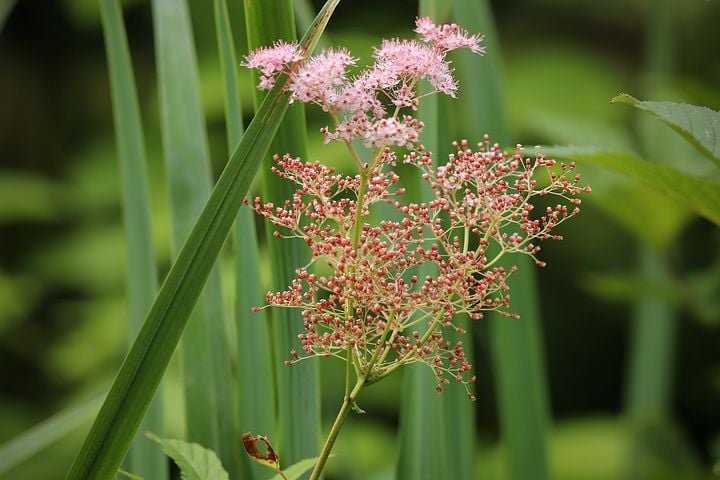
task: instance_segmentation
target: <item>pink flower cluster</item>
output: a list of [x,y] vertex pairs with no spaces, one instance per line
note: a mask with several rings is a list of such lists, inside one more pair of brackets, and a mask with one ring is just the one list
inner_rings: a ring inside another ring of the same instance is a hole
[[[279,205],[255,199],[253,208],[280,229],[275,236],[303,238],[312,253],[311,264],[296,270],[297,276],[286,291],[267,293],[267,306],[301,309],[305,332],[299,335],[304,352],[292,351],[288,364],[314,356],[333,356],[351,363],[362,384],[378,381],[404,365],[421,362],[435,371],[438,391],[452,379],[468,387],[475,379],[461,343],[444,340],[445,329],[463,330],[453,321],[459,314],[480,320],[485,311],[496,310],[510,317],[507,278],[513,270],[502,267],[499,260],[509,252],[530,255],[540,267],[545,264],[537,258],[541,240],[560,239],[555,227],[579,212],[580,194],[589,191],[573,173],[574,165],[559,164],[541,155],[526,157],[519,145],[513,154],[506,153],[486,138],[475,151],[465,142],[455,144],[456,152],[441,166],[434,168],[431,154],[418,144],[423,124],[412,116],[423,96],[418,93],[418,83],[425,79],[432,87],[432,92],[455,96],[458,87],[446,53],[459,47],[483,54],[480,35],[471,35],[456,25],[436,25],[426,18],[419,18],[415,30],[422,40],[386,40],[374,51],[374,64],[350,77],[347,70],[358,63],[345,49],[330,49],[301,61],[298,47],[280,42],[248,55],[246,65],[261,70],[260,89],[270,88],[277,73],[289,73],[291,100],[318,104],[335,122],[334,129],[321,129],[327,140],[344,140],[359,170],[356,176],[344,176],[318,162],[307,163],[288,155],[275,157],[274,173],[298,186],[292,198]],[[399,161],[418,167],[433,196],[423,203],[404,202],[395,167]],[[368,221],[381,202],[398,211],[399,220]],[[372,150],[369,163],[362,163],[351,141],[359,137]],[[557,198],[557,204],[536,213],[533,200],[541,196]],[[401,159],[390,146],[409,147]]]
[[[302,309],[306,333],[300,334],[305,356],[335,356],[345,360],[348,347],[352,350],[357,371],[368,373],[368,382],[376,381],[403,365],[421,361],[436,372],[439,389],[452,378],[464,384],[473,382],[461,343],[452,344],[443,339],[443,329],[463,330],[452,322],[459,313],[480,320],[484,311],[496,310],[507,314],[510,299],[506,279],[510,272],[497,264],[505,253],[524,253],[535,258],[541,240],[562,238],[554,233],[555,227],[578,212],[579,194],[590,190],[579,185],[579,177],[571,174],[574,165],[558,164],[538,154],[534,159],[523,157],[520,148],[511,156],[487,141],[473,152],[464,141],[444,166],[434,169],[430,152],[411,152],[402,161],[418,166],[435,197],[427,203],[403,203],[399,198],[405,190],[398,187],[399,177],[391,168],[397,161],[396,154],[386,148],[368,178],[367,193],[361,195],[362,176],[343,176],[317,162],[305,163],[289,156],[276,157],[275,173],[299,185],[292,199],[278,206],[255,199],[254,210],[289,233],[281,236],[302,237],[312,252],[312,263],[330,270],[328,274],[311,273],[309,267],[297,268],[297,277],[288,290],[266,295],[269,306]],[[401,214],[400,221],[381,221],[375,227],[363,222],[377,202],[391,203]],[[558,205],[534,216],[533,197],[555,195]],[[361,210],[358,240],[354,241],[357,208]],[[292,358],[300,359],[299,353],[292,351]]]
[[416,32],[420,34],[422,40],[384,40],[379,48],[374,48],[374,63],[351,77],[347,70],[358,62],[344,49],[327,49],[297,64],[302,59],[297,46],[278,41],[274,46],[260,49],[247,56],[245,66],[260,70],[262,76],[258,89],[271,89],[274,84],[274,76],[281,71],[290,75],[291,100],[317,104],[325,111],[329,112],[335,123],[334,127],[322,129],[327,141],[338,140],[349,142],[356,138],[362,138],[367,146],[381,147],[386,145],[411,146],[417,142],[423,125],[408,116],[399,117],[400,109],[407,107],[416,109],[420,99],[417,93],[418,82],[426,79],[434,89],[431,93],[439,92],[454,97],[458,87],[447,55],[449,51],[465,48],[482,55],[484,48],[479,45],[483,36],[469,34],[455,24],[436,26],[427,17],[416,20]]

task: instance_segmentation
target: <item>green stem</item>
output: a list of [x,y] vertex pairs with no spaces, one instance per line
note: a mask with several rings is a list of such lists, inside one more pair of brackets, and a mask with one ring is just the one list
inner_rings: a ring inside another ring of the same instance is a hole
[[345,396],[341,407],[325,442],[317,462],[312,472],[309,480],[316,480],[320,477],[340,430],[353,404],[365,385],[365,377],[360,377],[357,382],[351,393]]

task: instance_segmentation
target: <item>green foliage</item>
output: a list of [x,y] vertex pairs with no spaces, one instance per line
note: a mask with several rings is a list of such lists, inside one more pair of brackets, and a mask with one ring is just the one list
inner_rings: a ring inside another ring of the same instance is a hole
[[[274,420],[274,392],[269,333],[267,323],[261,315],[251,313],[252,307],[262,303],[260,281],[244,281],[248,278],[259,279],[259,251],[253,212],[248,206],[242,206],[235,221],[234,232],[236,256],[235,269],[235,301],[234,305],[237,352],[236,356],[237,382],[239,386],[252,384],[253,388],[240,388],[238,398],[238,422],[239,432],[253,431],[272,432]],[[225,117],[228,150],[232,151],[241,140],[243,129],[241,100],[234,41],[225,0],[215,0],[214,4],[218,46],[224,83]],[[263,468],[253,463],[245,462],[244,467],[249,469],[257,476]]]
[[[297,337],[303,328],[303,321],[299,311],[287,309],[273,309],[269,313],[273,341],[277,407],[278,447],[287,461],[294,462],[317,454],[320,435],[320,424],[319,371],[317,362],[304,362],[288,367],[283,364],[291,348],[301,352],[303,346]],[[273,165],[272,154],[288,154],[307,159],[307,130],[304,106],[297,101],[289,110],[278,130],[269,151],[270,155],[264,158],[261,172],[263,199],[279,205],[293,196],[294,187],[290,182],[282,181],[271,171]],[[278,39],[293,41],[296,37],[292,0],[245,0],[245,8],[248,42],[250,50],[272,44]],[[270,288],[276,291],[284,290],[294,278],[296,268],[308,262],[305,243],[298,239],[278,239],[273,237],[274,227],[267,221],[265,227],[269,260],[272,274]],[[257,107],[266,93],[256,90],[254,98]],[[257,73],[253,72],[253,80],[257,82]]]
[[[210,156],[203,109],[199,93],[198,70],[189,13],[185,0],[154,0],[152,4],[158,71],[158,83],[164,156],[169,187],[174,251],[184,242],[198,214],[207,200],[212,184]],[[188,439],[215,449],[229,470],[235,474],[239,468],[237,452],[239,447],[234,418],[234,404],[230,363],[219,272],[216,266],[207,281],[204,291],[188,322],[181,349],[185,379],[186,426]]]
[[555,147],[543,150],[547,155],[599,166],[625,175],[649,186],[677,201],[716,224],[720,225],[720,184],[715,182],[686,174],[670,166],[650,162],[631,152],[609,151],[592,147]]
[[[216,185],[168,275],[139,334],[114,381],[107,398],[68,476],[69,479],[108,478],[116,472],[140,423],[179,340],[189,317],[224,242],[261,159],[265,154],[287,107],[287,98],[283,90],[287,80],[281,78],[262,104]],[[312,49],[339,0],[329,0],[302,42],[306,49]]]
[[300,461],[287,468],[283,469],[283,473],[282,477],[279,473],[272,477],[270,480],[297,480],[304,474],[314,467],[319,457],[315,457],[313,458],[308,458]]
[[[136,336],[157,292],[157,275],[155,257],[153,250],[149,198],[146,170],[145,146],[134,78],[121,10],[116,0],[103,0],[100,6],[110,75],[114,118],[123,188],[123,209],[125,217],[125,237],[127,248],[127,270],[128,300],[131,340]],[[146,448],[136,440],[129,455],[128,468],[139,474],[151,478],[162,478],[167,476],[167,466],[162,456]],[[163,428],[162,395],[158,395],[151,406],[143,421],[142,430],[161,432]]]
[[71,432],[76,430],[96,414],[104,397],[104,393],[80,404],[61,411],[24,432],[20,435],[0,445],[0,475],[4,474],[17,466],[27,459],[39,453],[48,447],[64,438]]
[[720,166],[720,113],[705,107],[681,103],[646,101],[640,101],[627,94],[622,94],[612,98],[611,103],[623,103],[651,113],[660,119],[681,135],[705,156]]
[[163,439],[151,434],[147,434],[148,438],[161,445],[166,454],[173,459],[180,469],[182,480],[230,480],[228,475],[217,456],[213,451],[198,444],[172,439]]
[[[533,262],[526,258],[505,258],[501,263],[507,269],[516,264],[519,270],[509,277],[508,281],[512,294],[511,310],[521,316],[521,320],[512,320],[494,312],[489,315],[494,368],[501,426],[501,438],[507,449],[505,461],[508,471],[508,478],[514,480],[537,480],[549,478],[546,439],[546,430],[549,419],[547,408],[547,389],[545,376],[544,351],[540,327],[541,317]],[[472,138],[478,141],[483,133],[489,134],[494,142],[505,144],[511,141],[507,121],[508,116],[504,102],[504,87],[502,77],[501,49],[488,2],[455,0],[454,19],[472,31],[484,32],[489,51],[483,59],[473,62],[467,57],[458,57],[458,74],[463,85],[473,85],[459,92],[465,97],[459,108],[465,121],[460,132],[462,138]]]

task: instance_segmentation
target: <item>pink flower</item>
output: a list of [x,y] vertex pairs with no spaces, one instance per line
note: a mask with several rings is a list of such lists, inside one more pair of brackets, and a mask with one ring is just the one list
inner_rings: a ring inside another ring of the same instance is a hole
[[[415,40],[396,40],[384,40],[380,48],[375,50],[376,65],[377,75],[384,80],[381,84],[382,89],[394,88],[395,97],[390,100],[396,100],[404,86],[412,89],[417,82],[422,79],[428,79],[437,90],[453,97],[457,87],[449,65],[442,53]],[[401,88],[395,89],[398,82],[402,84]],[[405,101],[401,106],[408,106]]]
[[[301,309],[306,331],[300,335],[304,356],[292,350],[290,364],[315,356],[333,356],[352,363],[362,384],[376,382],[406,364],[421,362],[433,369],[439,392],[450,378],[467,386],[475,380],[460,341],[454,344],[444,339],[446,329],[463,330],[452,322],[462,313],[477,321],[488,311],[498,311],[512,318],[507,278],[515,269],[498,266],[501,257],[508,254],[530,255],[540,267],[545,265],[538,257],[542,240],[562,240],[555,228],[579,212],[579,195],[589,191],[572,172],[574,165],[559,164],[541,155],[526,157],[520,147],[510,155],[487,138],[473,150],[466,141],[455,144],[456,152],[437,168],[419,143],[424,124],[412,116],[425,95],[441,93],[454,97],[458,87],[446,52],[464,47],[482,55],[481,35],[471,35],[456,25],[435,25],[427,18],[418,18],[415,30],[422,40],[385,40],[373,52],[374,63],[350,78],[347,70],[357,62],[345,49],[321,51],[289,73],[290,100],[317,104],[328,113],[335,125],[321,129],[326,141],[345,141],[359,170],[356,176],[343,176],[318,162],[306,163],[290,156],[276,157],[273,172],[298,186],[296,192],[280,206],[255,199],[254,209],[279,229],[274,236],[301,238],[311,251],[311,264],[297,269],[295,278],[285,291],[267,293],[267,306]],[[248,55],[246,65],[261,70],[261,88],[271,88],[274,76],[301,58],[298,46],[280,42]],[[399,176],[394,171],[399,156],[389,146],[417,149],[402,156],[402,162],[418,167],[433,196],[422,203],[403,202]],[[380,202],[396,208],[399,218],[370,224],[365,222]],[[555,197],[557,204],[537,213],[533,201],[538,196]],[[352,142],[359,138],[370,151],[368,164],[363,164]],[[434,90],[419,96],[418,84],[427,80]],[[312,263],[323,264],[322,274],[312,272]]]
[[299,45],[278,40],[272,47],[262,47],[255,50],[245,57],[246,62],[241,65],[251,68],[258,69],[261,73],[260,82],[257,88],[260,90],[270,90],[274,86],[276,74],[284,71],[286,66],[303,59]]
[[339,88],[346,82],[346,67],[356,64],[356,59],[350,56],[346,49],[342,48],[336,51],[329,49],[325,50],[318,54],[313,56],[291,75],[291,82],[290,89],[292,93],[291,101],[298,100],[304,103],[317,103],[327,110],[327,106],[335,103]]
[[435,25],[428,17],[416,18],[416,27],[414,31],[421,35],[424,41],[432,44],[437,48],[443,51],[449,51],[464,48],[469,48],[473,53],[484,54],[486,49],[478,44],[483,40],[483,36],[478,34],[471,35],[465,30],[455,24]]

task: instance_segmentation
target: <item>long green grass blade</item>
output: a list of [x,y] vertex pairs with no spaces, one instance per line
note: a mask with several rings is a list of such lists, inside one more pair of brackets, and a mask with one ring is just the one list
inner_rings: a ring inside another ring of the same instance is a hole
[[[316,456],[319,450],[320,420],[319,373],[317,362],[304,362],[288,367],[283,364],[291,348],[299,351],[303,348],[296,335],[301,332],[303,323],[298,311],[287,309],[276,309],[271,311],[275,372],[277,384],[276,393],[278,412],[278,449],[284,461],[291,464],[306,458]],[[278,39],[289,41],[295,40],[294,16],[291,0],[245,0],[245,9],[249,49],[271,44]],[[307,263],[304,242],[297,240],[278,240],[272,234],[274,228],[268,223],[266,227],[272,276],[271,287],[275,290],[284,290],[289,285],[294,277],[295,268]],[[271,147],[270,153],[285,154],[306,158],[306,131],[304,106],[297,101],[288,112],[279,129]],[[291,198],[294,188],[289,182],[281,180],[271,172],[272,158],[266,156],[262,169],[263,191],[265,199],[280,204]],[[264,94],[256,91],[255,106],[259,105]]]
[[[498,392],[502,440],[506,448],[505,466],[508,480],[541,480],[549,478],[546,440],[548,417],[546,376],[544,366],[537,288],[533,262],[527,258],[505,258],[505,267],[516,264],[519,270],[509,277],[512,311],[521,315],[521,320],[512,320],[497,314],[489,315],[496,384]],[[463,51],[456,62],[461,85],[466,86],[458,93],[465,99],[460,105],[464,120],[460,130],[463,135],[476,141],[484,133],[488,133],[494,141],[507,145],[510,141],[503,98],[501,52],[488,1],[453,0],[455,21],[471,31],[478,31],[484,34],[488,52],[482,61],[474,61]],[[469,132],[468,125],[474,129]]]
[[[436,385],[432,373],[422,366],[414,366],[406,370],[400,414],[400,453],[398,461],[398,479],[437,478],[474,478],[474,414],[473,405],[462,386],[450,384],[440,395],[435,390]],[[424,99],[420,106],[419,117],[425,125],[422,138],[423,145],[434,154],[434,158],[437,164],[443,159],[450,141],[447,130],[448,117],[445,98],[433,95]],[[419,16],[429,16],[436,24],[447,21],[452,3],[433,0],[420,0]],[[413,189],[417,192],[418,198],[410,198],[410,201],[427,201],[433,195],[417,175],[416,188],[407,190],[409,195]],[[473,342],[458,335],[451,329],[447,329],[442,333],[449,342],[463,340],[466,346]],[[472,352],[469,346],[465,353],[472,364]],[[421,277],[434,272],[422,272]],[[463,318],[454,320],[463,324]],[[480,61],[479,57],[473,57],[473,61]]]
[[[156,265],[152,241],[149,196],[147,181],[145,146],[133,72],[121,10],[116,0],[101,0],[101,16],[107,54],[112,96],[113,110],[123,188],[123,206],[127,251],[128,304],[131,341],[137,335],[156,295],[158,284]],[[162,454],[144,445],[146,439],[138,437],[131,448],[127,465],[128,470],[144,477],[162,479],[168,477],[167,461]],[[163,425],[162,395],[159,391],[143,421],[141,430],[163,434]]]
[[[316,14],[311,0],[293,0],[293,6],[297,28],[302,31],[307,29],[312,22]],[[318,42],[318,48],[325,48],[329,46],[328,36],[324,35]]]
[[[284,90],[288,79],[281,78],[260,107],[230,159],[164,282],[143,326],[114,381],[110,391],[67,477],[76,480],[113,478],[128,449],[183,332],[186,324],[217,258],[262,158],[266,153],[288,106],[288,100]],[[315,22],[305,35],[302,45],[307,50],[311,51],[340,0],[329,0],[318,15]]]
[[[630,370],[627,395],[626,410],[631,419],[640,418],[662,419],[669,414],[670,405],[672,360],[674,348],[673,343],[677,326],[672,306],[664,298],[650,297],[638,301],[636,305],[633,339],[631,347]],[[666,268],[659,253],[646,249],[640,259],[639,271],[645,280],[659,283],[666,282]]]
[[[398,480],[445,478],[447,450],[445,440],[445,424],[443,420],[444,406],[444,398],[450,389],[440,395],[435,391],[436,385],[432,372],[423,365],[414,365],[405,369],[405,374],[400,411],[400,449],[397,468],[397,476]],[[432,95],[422,100],[417,117],[425,124],[421,143],[429,150],[436,154],[435,159],[439,157],[439,99],[437,95]],[[429,195],[417,173],[412,180],[412,188],[408,188],[408,201],[425,201]],[[429,15],[436,12],[425,12],[428,2],[421,1],[421,15]],[[419,278],[437,272],[423,271]],[[437,21],[437,17],[433,14],[433,19]]]
[[[153,0],[153,5],[164,154],[169,185],[174,244],[177,249],[186,238],[208,197],[212,183],[210,156],[198,81],[197,64],[189,15],[185,0]],[[225,467],[235,475],[239,470],[239,439],[234,416],[233,381],[227,331],[225,323],[219,271],[217,266],[211,273],[202,296],[193,312],[183,339],[182,347],[185,381],[186,428],[188,440],[198,443],[217,452]]]
[[14,438],[0,445],[0,476],[42,451],[46,448],[61,440],[84,424],[90,421],[97,412],[105,396],[105,392],[83,403],[61,411],[46,419]]
[[[247,206],[242,206],[235,222],[234,231],[236,262],[235,316],[237,339],[237,375],[239,390],[238,424],[240,432],[272,432],[274,425],[274,386],[268,325],[263,313],[251,314],[252,306],[262,305],[263,299],[258,281],[244,281],[249,278],[259,279],[259,251],[253,211]],[[241,102],[238,79],[237,64],[233,38],[225,0],[215,0],[214,4],[217,35],[225,92],[225,113],[228,147],[231,152],[240,141],[243,130]],[[255,462],[245,461],[243,465],[246,475],[258,478],[266,473],[265,469]]]
[[[649,477],[645,471],[653,461],[670,466],[681,449],[671,447],[683,445],[682,439],[673,437],[670,408],[672,399],[673,368],[675,353],[675,337],[678,325],[677,311],[671,296],[639,296],[635,298],[626,382],[625,414],[630,422],[632,437],[627,465],[626,478],[641,479]],[[720,147],[714,137],[714,147],[708,141],[710,135],[720,135],[720,113],[709,111],[705,112],[697,107],[669,103],[639,102],[630,96],[622,95],[611,100],[629,104],[658,116],[713,161],[720,165]],[[673,42],[673,26],[674,6],[672,0],[655,0],[645,28],[645,44],[646,66],[649,74],[645,87],[648,95],[661,84],[665,83],[675,61]],[[644,281],[662,283],[671,281],[666,259],[673,237],[659,246],[646,242],[639,244],[637,272]],[[673,144],[657,140],[666,137],[655,122],[638,130],[643,151],[647,157],[662,161],[665,155],[673,155]],[[673,238],[681,232],[677,226]],[[717,151],[715,157],[710,153],[713,149]],[[685,153],[679,153],[677,157],[682,158]]]

